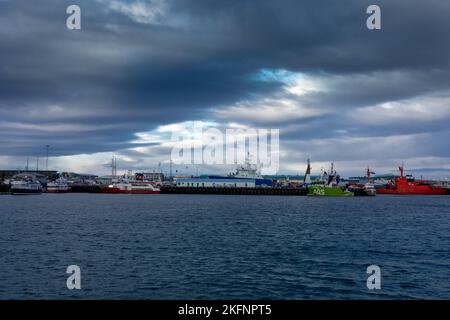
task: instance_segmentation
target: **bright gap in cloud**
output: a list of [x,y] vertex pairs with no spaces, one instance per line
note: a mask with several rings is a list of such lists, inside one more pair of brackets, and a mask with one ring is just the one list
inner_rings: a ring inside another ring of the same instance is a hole
[[136,0],[132,1],[114,0],[97,0],[108,5],[110,9],[121,13],[127,16],[137,23],[158,25],[163,23],[163,18],[167,11],[168,7],[166,0]]

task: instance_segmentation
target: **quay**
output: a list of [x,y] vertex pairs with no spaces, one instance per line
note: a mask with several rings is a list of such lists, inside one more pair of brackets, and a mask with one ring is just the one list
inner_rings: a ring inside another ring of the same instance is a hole
[[286,196],[307,196],[307,189],[303,188],[286,188],[280,187],[260,188],[226,187],[202,187],[192,188],[188,187],[168,186],[161,186],[161,193],[166,194],[212,194],[235,195],[263,195]]
[[9,190],[9,186],[5,185],[1,183],[0,184],[0,195],[5,194],[10,194]]
[[72,185],[70,190],[67,192],[72,193],[101,193],[101,187],[97,185]]

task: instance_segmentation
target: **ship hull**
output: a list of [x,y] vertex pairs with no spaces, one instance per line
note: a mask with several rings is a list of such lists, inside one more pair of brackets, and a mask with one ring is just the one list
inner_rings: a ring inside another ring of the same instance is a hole
[[376,196],[377,192],[374,190],[368,190],[361,188],[360,189],[356,189],[352,192],[354,192],[354,196]]
[[341,197],[346,197],[353,196],[355,195],[351,192],[342,190],[342,189],[338,187],[334,187],[314,186],[309,186],[308,189],[308,196],[320,196]]
[[56,194],[63,193],[67,193],[70,191],[68,190],[53,190],[48,189],[47,188],[46,193]]
[[444,195],[448,194],[446,189],[442,188],[426,188],[414,187],[416,188],[400,189],[391,189],[381,188],[377,189],[377,194],[401,195]]
[[117,194],[158,194],[161,192],[158,190],[125,190],[117,188],[111,188],[107,187],[109,188],[104,188],[102,189],[102,193]]
[[41,194],[42,192],[41,190],[37,190],[21,189],[11,189],[11,194],[16,195],[26,195]]
[[273,185],[273,181],[270,179],[256,178],[249,176],[251,177],[235,177],[225,176],[209,175],[208,178],[213,180],[215,179],[220,181],[221,180],[238,180],[236,181],[245,180],[254,180],[256,186],[271,186]]
[[403,165],[399,167],[400,172],[400,176],[395,178],[395,181],[387,184],[386,186],[380,187],[376,189],[378,194],[401,195],[447,195],[447,189],[443,187],[431,185],[430,182],[424,180],[416,181],[409,179],[403,175],[404,171]]

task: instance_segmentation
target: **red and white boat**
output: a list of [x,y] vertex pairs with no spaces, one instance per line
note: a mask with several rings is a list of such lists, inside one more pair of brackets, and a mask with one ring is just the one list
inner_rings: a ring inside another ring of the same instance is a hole
[[56,180],[47,184],[46,192],[49,193],[65,193],[69,192],[71,188],[68,184],[66,180],[62,179],[58,179]]
[[102,188],[102,193],[125,194],[160,194],[160,188],[155,184],[151,182],[141,181],[124,181],[122,182],[114,183]]
[[447,195],[447,189],[443,187],[439,186],[433,186],[430,182],[421,180],[422,181],[416,181],[412,178],[404,176],[404,166],[399,166],[400,173],[400,177],[395,177],[395,181],[391,181],[385,186],[376,189],[376,192],[379,194],[409,195]]

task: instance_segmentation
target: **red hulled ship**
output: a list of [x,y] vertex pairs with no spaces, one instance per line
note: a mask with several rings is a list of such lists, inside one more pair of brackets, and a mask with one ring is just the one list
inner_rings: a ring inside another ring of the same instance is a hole
[[447,189],[439,186],[433,186],[430,182],[421,180],[420,181],[416,181],[412,178],[404,176],[404,169],[403,165],[399,167],[400,173],[400,177],[395,177],[395,181],[390,181],[387,185],[376,189],[377,194],[383,194],[406,195],[443,195],[447,194]]

